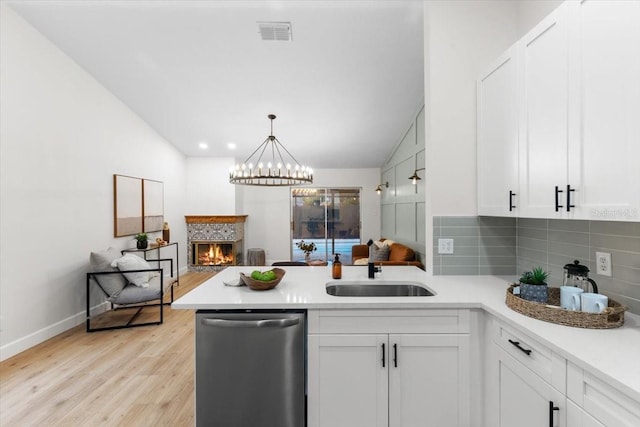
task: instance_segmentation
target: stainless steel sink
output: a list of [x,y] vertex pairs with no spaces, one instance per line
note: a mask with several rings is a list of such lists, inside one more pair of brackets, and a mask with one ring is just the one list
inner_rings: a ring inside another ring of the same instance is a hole
[[389,297],[430,296],[435,295],[422,284],[418,282],[390,281],[380,282],[370,281],[349,281],[339,282],[328,282],[326,285],[326,291],[328,295],[343,297]]

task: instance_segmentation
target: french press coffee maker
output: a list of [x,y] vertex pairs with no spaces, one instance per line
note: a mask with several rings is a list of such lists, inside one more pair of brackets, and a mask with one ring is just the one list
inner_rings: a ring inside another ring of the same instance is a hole
[[589,269],[585,266],[580,264],[579,260],[575,260],[572,264],[567,264],[563,267],[565,271],[564,275],[563,286],[572,286],[580,288],[589,293],[589,283],[591,285],[593,293],[598,293],[598,288],[596,282],[588,277]]

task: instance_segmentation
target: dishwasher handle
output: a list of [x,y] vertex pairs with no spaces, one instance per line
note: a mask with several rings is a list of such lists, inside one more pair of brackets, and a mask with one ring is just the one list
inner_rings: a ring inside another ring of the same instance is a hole
[[300,323],[300,319],[296,317],[291,318],[273,319],[249,320],[230,320],[210,318],[205,318],[200,321],[203,326],[234,328],[284,328],[296,325]]

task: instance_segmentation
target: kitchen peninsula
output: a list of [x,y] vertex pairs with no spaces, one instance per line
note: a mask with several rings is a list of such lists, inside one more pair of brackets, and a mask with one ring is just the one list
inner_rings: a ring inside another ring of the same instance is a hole
[[[581,329],[553,324],[526,317],[509,309],[504,302],[508,279],[491,276],[431,276],[418,268],[386,266],[380,278],[368,279],[366,267],[345,266],[341,281],[404,281],[421,283],[436,295],[425,297],[339,297],[328,295],[325,290],[326,283],[332,281],[330,267],[286,267],[287,273],[277,288],[267,291],[253,291],[245,287],[225,286],[224,282],[237,282],[240,272],[249,273],[257,267],[230,267],[173,303],[173,309],[218,310],[307,309],[308,335],[308,426],[347,425],[349,419],[367,418],[378,425],[385,425],[398,418],[418,419],[428,416],[437,425],[509,426],[510,420],[530,418],[534,423],[551,418],[556,426],[640,426],[640,365],[636,362],[640,351],[640,318],[627,313],[624,327],[606,330]],[[361,392],[362,408],[353,408],[349,402],[350,392]],[[402,367],[412,363],[413,367],[402,374]],[[414,365],[421,360],[425,361],[422,367]]]

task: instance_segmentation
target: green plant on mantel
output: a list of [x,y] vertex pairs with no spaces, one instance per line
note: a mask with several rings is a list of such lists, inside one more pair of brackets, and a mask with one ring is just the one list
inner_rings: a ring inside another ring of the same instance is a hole
[[134,238],[138,241],[140,242],[147,241],[148,239],[148,237],[146,233],[138,233]]
[[541,285],[545,285],[549,274],[540,267],[536,267],[531,271],[525,271],[520,278],[520,283],[524,284]]

